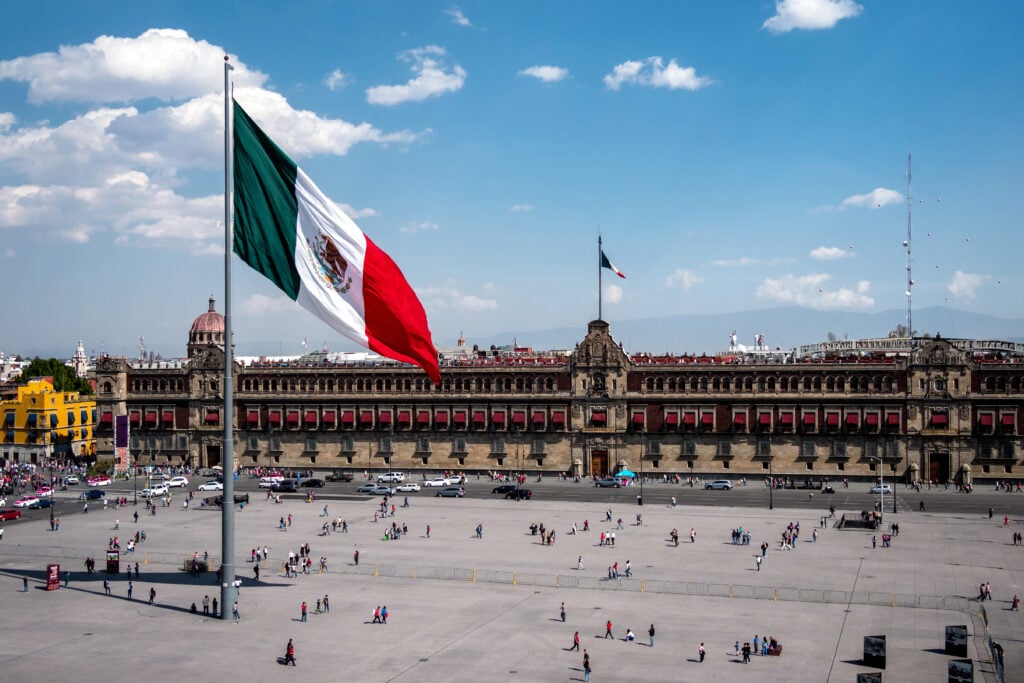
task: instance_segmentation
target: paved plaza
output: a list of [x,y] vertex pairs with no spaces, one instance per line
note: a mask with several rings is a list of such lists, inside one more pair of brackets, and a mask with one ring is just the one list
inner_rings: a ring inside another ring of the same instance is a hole
[[[607,507],[598,503],[435,498],[422,493],[410,495],[411,506],[374,522],[379,497],[275,504],[257,496],[236,514],[240,623],[203,617],[202,597],[220,598],[213,573],[193,578],[180,568],[195,553],[220,554],[220,513],[214,509],[163,507],[132,522],[133,506],[65,517],[58,533],[44,520],[8,525],[0,545],[0,588],[4,633],[0,648],[0,670],[4,681],[215,679],[274,680],[301,675],[308,680],[420,681],[583,680],[581,652],[569,651],[576,630],[593,663],[593,681],[855,681],[857,673],[876,670],[860,665],[864,635],[886,635],[888,660],[884,681],[945,681],[944,626],[967,624],[976,680],[992,680],[976,598],[980,582],[990,582],[994,599],[985,603],[994,637],[1006,647],[1010,681],[1023,670],[1021,616],[1007,608],[1024,581],[1024,550],[1010,543],[1019,519],[1009,529],[986,515],[900,513],[892,547],[882,549],[881,532],[841,530],[819,522],[826,510],[636,505],[612,507],[612,522],[605,521]],[[103,557],[109,539],[117,535],[122,543],[144,528],[147,538],[128,559],[141,565],[130,602],[124,573],[111,579],[111,596],[104,595]],[[284,578],[282,559],[308,542],[316,573],[319,557],[327,557],[327,572]],[[781,657],[759,657],[744,665],[733,646],[753,641],[755,635],[775,637],[784,647]],[[46,592],[43,570],[53,560],[72,571],[69,588]],[[781,534],[790,522],[801,524],[795,550],[779,550]],[[255,583],[250,549],[267,545],[270,557]],[[556,531],[554,543],[546,547],[528,528],[534,522]],[[323,522],[342,517],[349,532],[319,536]],[[289,637],[295,642],[298,667],[280,665]],[[751,545],[733,545],[730,532],[740,526],[751,534]],[[399,540],[383,540],[392,523],[409,528]],[[388,624],[372,624],[374,608],[387,605]],[[331,613],[312,613],[323,595],[329,595]],[[83,563],[87,555],[97,559],[97,573],[86,576]],[[615,530],[615,545],[600,546],[599,534]],[[763,541],[771,545],[759,569],[754,559]],[[300,621],[301,602],[309,603],[309,621]],[[673,527],[681,532],[678,548],[668,538]],[[708,654],[703,664],[696,660],[702,641]],[[618,563],[619,580],[607,578],[612,564]],[[649,625],[656,627],[655,647],[649,647]],[[637,634],[635,643],[623,640],[627,627]],[[282,532],[277,526],[290,515],[293,523]],[[568,614],[563,624],[558,611],[563,601]],[[25,574],[31,578],[28,593],[21,591]],[[603,637],[610,619],[614,638]]]

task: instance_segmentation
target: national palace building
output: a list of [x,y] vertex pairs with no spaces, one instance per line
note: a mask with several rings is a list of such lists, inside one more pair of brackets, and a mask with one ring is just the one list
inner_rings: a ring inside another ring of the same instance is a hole
[[878,471],[905,480],[1005,479],[1022,475],[1021,435],[1024,344],[935,337],[830,342],[782,352],[763,349],[710,356],[627,355],[604,320],[590,321],[584,338],[570,352],[540,353],[522,349],[478,351],[461,348],[441,356],[441,383],[435,386],[419,368],[389,361],[333,362],[322,352],[286,362],[259,360],[234,364],[234,415],[223,415],[224,320],[210,299],[209,310],[195,319],[189,334],[186,360],[150,363],[106,356],[96,362],[97,458],[113,458],[113,417],[128,415],[132,458],[139,462],[209,467],[221,462],[224,419],[233,421],[235,463],[241,466],[415,470],[516,471],[602,475],[626,467],[652,475],[733,477],[752,476],[870,476]]

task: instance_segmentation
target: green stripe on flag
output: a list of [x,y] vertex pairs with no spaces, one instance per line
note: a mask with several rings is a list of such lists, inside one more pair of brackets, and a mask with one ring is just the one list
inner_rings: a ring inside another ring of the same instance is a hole
[[294,261],[297,230],[297,204],[295,196],[296,165],[255,123],[238,104],[234,101],[234,148],[233,153],[234,175],[234,219],[233,250],[243,261],[272,281],[293,300],[297,298],[301,282]]

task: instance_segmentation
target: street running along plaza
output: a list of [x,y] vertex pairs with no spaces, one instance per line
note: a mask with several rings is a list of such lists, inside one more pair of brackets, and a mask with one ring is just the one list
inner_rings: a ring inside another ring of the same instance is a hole
[[[877,531],[839,530],[828,516],[828,500],[813,509],[760,509],[685,505],[685,489],[678,504],[611,505],[596,502],[522,501],[436,498],[422,493],[391,498],[382,517],[380,498],[268,501],[258,494],[236,514],[239,588],[239,623],[203,616],[203,597],[220,597],[213,570],[193,578],[183,568],[194,555],[215,554],[220,546],[220,513],[197,505],[158,507],[155,517],[142,506],[121,508],[92,506],[88,514],[65,515],[59,531],[51,532],[46,518],[7,525],[0,548],[3,631],[0,660],[4,681],[129,680],[181,677],[274,680],[290,677],[374,681],[485,680],[583,681],[582,649],[589,653],[593,680],[855,681],[857,673],[878,670],[861,664],[864,636],[887,636],[886,681],[944,681],[949,657],[943,653],[945,625],[967,625],[976,681],[990,671],[977,598],[980,583],[990,583],[994,599],[984,602],[995,638],[1008,644],[1008,681],[1022,668],[1014,646],[1021,638],[1020,613],[1008,611],[1013,594],[1020,594],[1024,563],[1010,536],[1022,526],[1016,516],[1005,529],[1002,516],[900,512]],[[754,642],[755,635],[779,641],[781,657],[754,656],[744,665],[734,646]],[[312,573],[285,578],[284,561],[308,542]],[[71,572],[68,588],[46,592],[45,569],[52,562]],[[115,536],[123,550],[119,576],[104,573],[105,550]],[[251,550],[266,546],[270,552],[255,582]],[[782,532],[799,523],[795,548],[781,550]],[[282,666],[288,640],[294,641],[297,667]],[[901,527],[888,548],[880,540],[892,520]],[[132,554],[123,554],[128,540],[144,530],[146,538]],[[555,535],[549,545],[529,528],[541,524]],[[127,600],[126,562],[132,563],[133,600]],[[387,606],[387,624],[374,623],[374,610]],[[341,518],[349,531],[321,535]],[[741,528],[751,544],[733,544],[733,532]],[[468,481],[466,489],[494,486],[484,479]],[[397,539],[384,540],[391,527],[408,530]],[[85,558],[96,558],[96,573],[85,574]],[[614,543],[600,544],[601,533],[615,532]],[[656,626],[655,646],[649,647],[648,629]],[[835,515],[859,516],[859,510],[837,510]],[[301,603],[308,603],[308,621],[301,621]],[[328,595],[330,612],[315,609]],[[581,651],[570,650],[578,630]],[[762,542],[769,546],[758,569]],[[708,655],[698,662],[701,642]],[[625,642],[627,628],[637,637]]]

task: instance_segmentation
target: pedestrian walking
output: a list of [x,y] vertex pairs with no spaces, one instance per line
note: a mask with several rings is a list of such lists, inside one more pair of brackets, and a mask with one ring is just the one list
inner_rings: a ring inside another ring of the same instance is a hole
[[735,643],[735,652],[734,654],[738,656],[740,651],[740,647],[738,639]]
[[111,595],[111,591],[110,584],[109,580],[105,579],[104,580],[103,585],[105,593],[105,595]]
[[649,630],[650,643],[650,647],[654,648],[655,632],[655,628],[653,624],[651,624]]
[[609,619],[606,623],[606,630],[605,639],[610,638],[614,638],[612,631],[612,623]]
[[577,566],[577,570],[583,570],[584,567],[583,562],[582,556],[581,554],[578,558]]
[[137,510],[136,510],[133,515],[134,521],[137,525],[138,521],[138,517],[139,517]]
[[702,662],[705,660],[706,652],[703,641],[699,647],[698,651],[699,657],[699,661]]
[[131,581],[128,582],[127,593],[127,598],[128,600],[132,600],[133,589],[133,585]]
[[760,654],[760,641],[759,637],[756,633],[753,642],[753,650],[754,654]]
[[301,605],[301,621],[306,623],[307,619],[307,604],[304,600]]
[[23,592],[29,592],[29,579],[27,575],[23,575]]
[[254,579],[255,581],[259,581],[260,579],[259,575],[260,571],[260,567],[257,563],[253,568],[254,572]]
[[359,551],[355,549],[354,554],[354,562],[355,566],[358,566],[359,562]]
[[155,599],[156,595],[156,591],[155,587],[151,587],[149,593],[149,604],[153,606]]
[[290,663],[294,666],[296,666],[295,651],[292,639],[289,639],[286,648],[286,652],[284,660],[284,665],[288,665]]
[[204,615],[209,615],[210,605],[210,599],[208,595],[204,595],[202,602],[203,612]]
[[372,623],[380,623],[380,606],[377,606],[373,612],[373,616]]
[[323,598],[323,608],[325,613],[330,613],[329,600],[327,593]]
[[564,623],[566,620],[566,611],[565,604],[566,603],[562,602],[560,608],[560,613],[561,621]]
[[580,639],[579,631],[575,631],[573,638],[573,644],[569,651],[574,650],[579,651]]
[[584,682],[589,683],[592,670],[592,665],[588,655],[586,658],[585,656],[583,661],[584,677]]
[[240,621],[240,615],[237,601],[234,601],[232,609],[232,615],[233,619],[236,623]]
[[762,556],[755,556],[755,558],[757,570],[759,573],[761,566],[762,560]]
[[690,533],[691,544],[695,542],[695,539],[696,533],[694,528],[691,528]]
[[216,597],[212,599],[212,613],[211,611],[212,616],[216,617],[218,614],[218,600]]
[[381,613],[381,623],[387,625],[388,611],[386,605],[382,606]]

